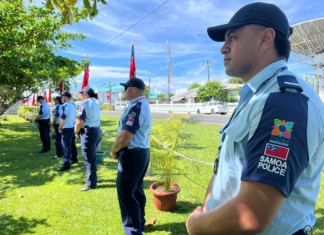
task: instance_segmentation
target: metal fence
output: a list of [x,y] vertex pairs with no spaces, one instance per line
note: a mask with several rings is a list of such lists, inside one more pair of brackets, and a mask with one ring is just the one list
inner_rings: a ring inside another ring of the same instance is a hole
[[[197,109],[202,106],[202,103],[193,103],[187,102],[189,103],[175,104],[172,103],[168,104],[159,104],[158,102],[155,104],[150,104],[150,108],[152,112],[173,113],[193,113],[191,114],[197,113]],[[228,103],[229,111],[229,113],[232,113],[235,109],[237,107],[238,103]]]

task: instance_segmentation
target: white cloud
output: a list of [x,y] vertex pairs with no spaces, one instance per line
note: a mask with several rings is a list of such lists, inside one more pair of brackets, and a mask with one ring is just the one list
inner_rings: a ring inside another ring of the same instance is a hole
[[179,88],[175,90],[175,95],[180,94],[187,91],[187,88]]

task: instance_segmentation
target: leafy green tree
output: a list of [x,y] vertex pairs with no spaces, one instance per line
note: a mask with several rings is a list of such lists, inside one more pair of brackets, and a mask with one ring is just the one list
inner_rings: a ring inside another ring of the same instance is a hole
[[212,81],[210,82],[205,84],[205,86],[200,87],[197,93],[197,99],[203,101],[201,102],[206,102],[211,100],[213,98],[216,100],[227,102],[235,102],[236,100],[236,98],[232,95],[228,94],[226,90],[225,91],[226,86],[223,86],[220,81]]
[[158,94],[156,98],[158,100],[162,102],[166,101],[167,99],[166,95],[162,93],[160,94]]
[[[65,91],[73,82],[73,78],[80,74],[88,61],[79,62],[59,55],[54,55],[54,50],[64,50],[71,47],[69,40],[82,40],[86,37],[81,34],[66,33],[61,31],[61,27],[65,24],[60,13],[53,11],[48,11],[43,7],[29,6],[27,10],[24,5],[23,1],[8,2],[3,0],[0,4],[0,103],[0,116],[12,105],[44,87],[52,87],[55,91],[59,91],[59,85],[62,80],[65,84]],[[81,17],[86,18],[89,16],[75,8],[74,9],[79,18]]]
[[197,88],[203,86],[201,85],[196,83],[194,84],[190,87],[189,87],[187,91]]
[[245,82],[240,78],[235,77],[234,79],[234,77],[232,78],[228,81],[228,83],[235,84],[245,84]]
[[170,92],[169,95],[171,97],[175,95],[175,94]]
[[148,100],[150,92],[150,87],[146,86],[145,87],[145,92],[144,90],[145,94],[145,96]]

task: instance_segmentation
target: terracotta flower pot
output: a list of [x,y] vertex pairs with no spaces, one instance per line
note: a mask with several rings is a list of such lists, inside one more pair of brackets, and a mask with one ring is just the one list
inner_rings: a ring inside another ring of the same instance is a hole
[[29,118],[26,118],[26,121],[29,121]]
[[150,187],[150,191],[152,192],[155,206],[157,210],[162,211],[169,211],[173,209],[174,209],[175,205],[176,205],[177,195],[180,191],[180,186],[176,185],[178,184],[170,183],[170,187],[171,186],[177,190],[175,192],[171,192],[165,193],[155,191],[155,187],[156,188],[158,183],[153,183]]

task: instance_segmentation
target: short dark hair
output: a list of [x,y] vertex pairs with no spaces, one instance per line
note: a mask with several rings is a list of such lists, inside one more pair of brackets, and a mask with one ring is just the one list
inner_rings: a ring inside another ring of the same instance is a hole
[[[278,56],[285,60],[287,63],[290,55],[291,47],[289,40],[289,37],[293,32],[293,28],[290,27],[289,35],[288,37],[287,37],[281,33],[275,30],[275,37],[274,42],[275,48],[277,52]],[[257,33],[267,28],[266,26],[253,24],[252,23],[251,27],[254,32]]]
[[[281,33],[276,31],[275,30],[276,34],[274,41],[275,47],[278,55],[283,58],[286,62],[288,62],[291,50],[291,45],[288,37],[285,36]],[[293,33],[293,29],[291,27],[290,29],[290,34],[289,36]]]

